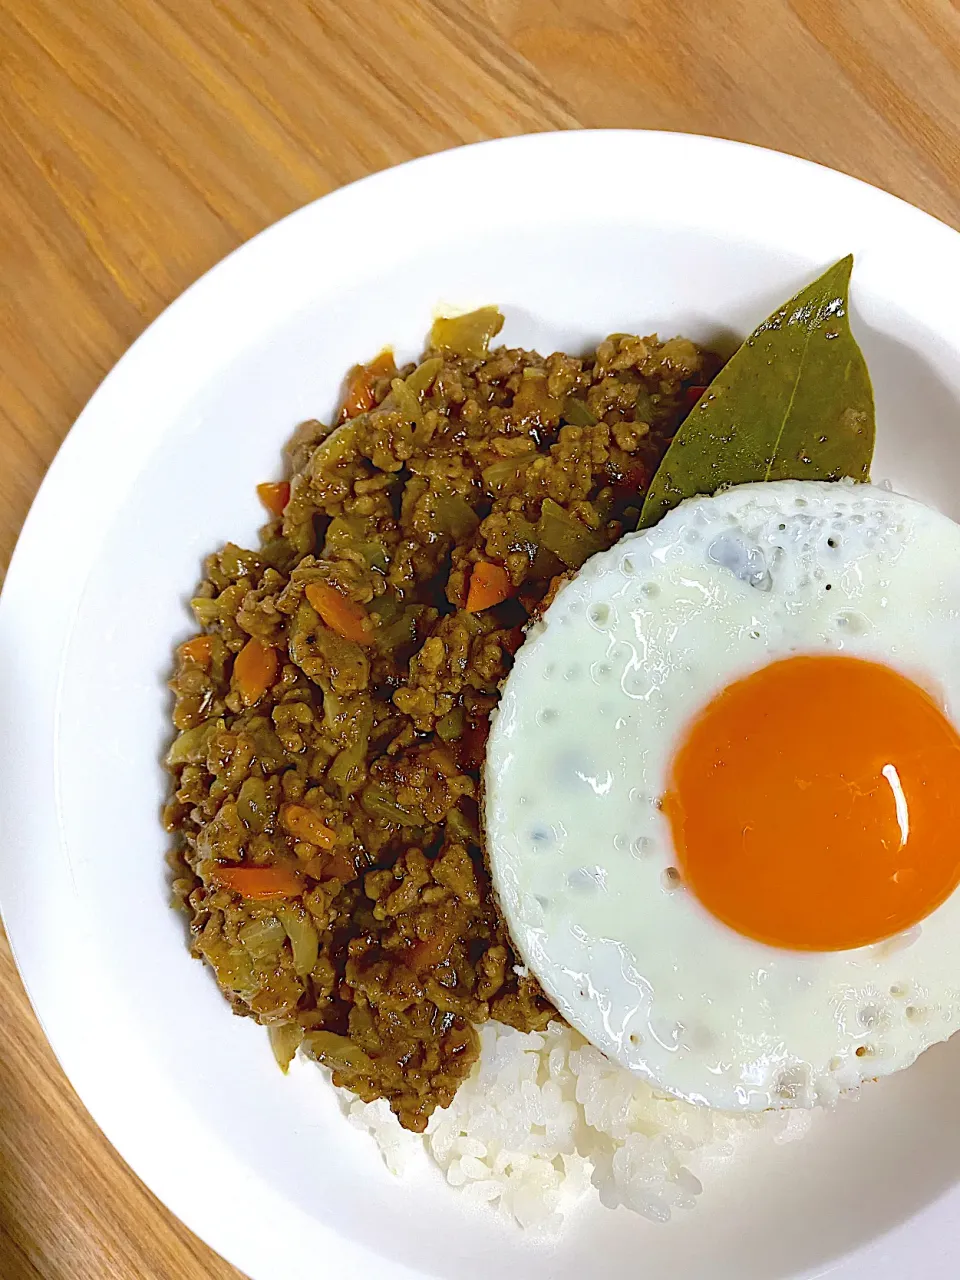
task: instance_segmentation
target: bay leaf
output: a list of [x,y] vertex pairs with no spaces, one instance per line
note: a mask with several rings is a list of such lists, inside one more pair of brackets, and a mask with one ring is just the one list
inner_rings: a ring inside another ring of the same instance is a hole
[[868,481],[874,445],[875,423],[872,387],[866,363],[849,326],[848,289],[854,257],[848,254],[773,313],[751,334],[710,384],[679,429],[654,476],[642,507],[639,528],[649,528],[683,499],[736,484],[787,479],[835,480],[844,477]]

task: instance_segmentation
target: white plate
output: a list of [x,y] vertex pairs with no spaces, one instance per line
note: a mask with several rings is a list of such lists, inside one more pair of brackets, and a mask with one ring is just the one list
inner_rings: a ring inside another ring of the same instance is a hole
[[662,1228],[596,1208],[579,1214],[555,1245],[531,1242],[489,1212],[468,1212],[455,1194],[427,1172],[399,1182],[386,1173],[366,1136],[350,1128],[315,1070],[276,1071],[261,1027],[232,1017],[206,970],[187,956],[182,921],[167,906],[160,755],[169,731],[166,680],[172,645],[191,629],[184,603],[206,553],[228,538],[250,542],[261,519],[253,486],[279,472],[279,447],[299,419],[331,414],[345,368],[389,343],[416,353],[438,305],[501,304],[507,342],[576,350],[615,330],[687,334],[702,341],[744,331],[829,262],[854,250],[854,323],[875,380],[879,425],[876,474],[960,517],[960,460],[956,432],[960,376],[960,236],[921,213],[850,178],[780,155],[704,138],[636,132],[553,134],[480,145],[417,161],[339,191],[273,227],[208,274],[150,327],[98,390],[57,457],[25,526],[0,605],[0,664],[5,735],[0,781],[3,915],[32,1001],[67,1074],[96,1120],[137,1173],[195,1231],[257,1280],[316,1274],[368,1280],[613,1278],[755,1280],[824,1273],[846,1278],[956,1277],[960,1265],[960,1037],[819,1124],[808,1142],[748,1159],[708,1188],[696,1213]]

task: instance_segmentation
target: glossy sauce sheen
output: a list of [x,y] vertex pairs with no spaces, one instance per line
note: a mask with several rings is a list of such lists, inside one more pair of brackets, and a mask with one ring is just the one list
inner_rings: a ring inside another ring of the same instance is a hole
[[[525,959],[568,1020],[611,1056],[677,1094],[726,1109],[816,1104],[836,1097],[841,1090],[908,1065],[927,1045],[950,1035],[960,1016],[960,906],[953,855],[956,725],[960,708],[960,528],[910,499],[863,485],[782,482],[747,486],[682,505],[648,533],[631,536],[592,560],[562,592],[525,643],[505,689],[488,750],[486,819],[493,878],[512,933]],[[705,762],[718,737],[707,712],[749,677],[758,683],[726,727],[763,712],[763,683],[801,657],[810,661],[794,682],[795,714],[780,717],[761,753],[770,774],[750,782],[758,759],[731,760],[736,779],[724,792],[732,820],[761,816],[781,840],[771,879],[709,877],[712,857],[677,847],[670,824],[681,815],[692,839],[713,843],[714,805],[697,807]],[[875,798],[866,802],[874,849],[894,840],[886,869],[894,876],[918,850],[924,877],[904,910],[887,908],[878,876],[844,840],[833,868],[823,840],[839,774],[868,764]],[[942,774],[910,773],[915,748],[937,755],[945,747]],[[818,804],[786,809],[800,770]],[[835,679],[850,658],[861,679]],[[703,724],[709,730],[691,757],[689,747]],[[903,817],[914,824],[900,851]],[[942,836],[938,855],[929,857],[929,840]],[[888,714],[897,694],[904,714]]]

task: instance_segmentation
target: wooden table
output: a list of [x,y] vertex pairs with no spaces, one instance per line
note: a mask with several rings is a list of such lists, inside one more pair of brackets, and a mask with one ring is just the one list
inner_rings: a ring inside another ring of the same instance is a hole
[[[176,295],[231,249],[287,212],[354,178],[424,153],[488,137],[549,129],[625,125],[718,134],[805,155],[886,188],[960,226],[960,8],[949,0],[0,0],[0,565],[5,567],[32,497],[60,441],[95,386],[128,345]],[[0,1275],[5,1280],[224,1280],[238,1275],[170,1216],[113,1152],[79,1104],[46,1045],[0,936]]]

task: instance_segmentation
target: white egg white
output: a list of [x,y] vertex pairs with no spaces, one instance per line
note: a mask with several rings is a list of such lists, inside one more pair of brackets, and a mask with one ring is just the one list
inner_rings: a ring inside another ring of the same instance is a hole
[[587,563],[531,629],[505,687],[487,750],[484,816],[493,881],[512,936],[525,962],[569,1022],[609,1056],[678,1096],[727,1110],[825,1104],[864,1079],[895,1072],[960,1025],[960,890],[909,933],[863,949],[826,953],[783,951],[741,936],[714,918],[676,881],[670,830],[658,807],[678,738],[693,716],[726,685],[772,661],[799,653],[840,652],[884,662],[933,690],[952,723],[960,724],[960,526],[913,500],[867,485],[785,482],[740,487],[682,504],[652,530],[628,536]]

